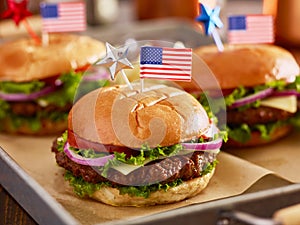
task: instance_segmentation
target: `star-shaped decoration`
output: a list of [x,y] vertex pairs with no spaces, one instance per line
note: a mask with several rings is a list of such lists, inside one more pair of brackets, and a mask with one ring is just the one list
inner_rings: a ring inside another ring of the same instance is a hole
[[11,18],[13,19],[17,26],[19,25],[20,21],[21,21],[27,17],[33,15],[27,9],[28,0],[7,0],[7,3],[8,9],[2,13],[0,17],[4,19]]
[[106,56],[100,61],[95,64],[100,65],[104,65],[108,66],[110,71],[112,81],[113,80],[114,80],[119,71],[123,70],[121,69],[126,69],[133,68],[133,66],[126,57],[128,52],[128,47],[126,46],[118,48],[113,47],[113,46],[108,43],[106,43]]
[[211,9],[208,7],[200,3],[200,15],[195,19],[199,22],[201,22],[204,24],[205,30],[206,35],[211,35],[213,31],[215,28],[216,27],[220,28],[223,27],[223,24],[219,16],[220,12],[220,7],[218,7],[218,6],[213,9]]

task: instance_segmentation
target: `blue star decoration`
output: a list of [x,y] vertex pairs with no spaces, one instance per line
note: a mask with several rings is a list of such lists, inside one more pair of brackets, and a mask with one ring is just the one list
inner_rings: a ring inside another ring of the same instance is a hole
[[118,48],[113,47],[113,46],[108,43],[106,43],[106,55],[103,59],[96,63],[96,65],[103,65],[109,67],[109,70],[111,75],[111,79],[114,80],[119,71],[123,70],[121,69],[126,69],[133,68],[133,66],[130,62],[126,57],[128,52],[128,47],[126,46]]
[[211,35],[213,31],[215,28],[216,27],[220,28],[223,27],[223,24],[220,18],[219,17],[220,11],[220,7],[218,6],[213,9],[211,9],[208,7],[200,3],[200,15],[195,19],[199,22],[201,22],[204,24],[205,32],[206,35]]

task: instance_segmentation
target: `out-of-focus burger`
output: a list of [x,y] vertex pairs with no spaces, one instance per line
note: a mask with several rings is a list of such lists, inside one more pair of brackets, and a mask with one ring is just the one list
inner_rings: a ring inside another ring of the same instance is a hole
[[[226,110],[228,134],[229,139],[222,147],[240,147],[255,146],[272,142],[289,134],[293,127],[300,126],[299,106],[300,86],[299,67],[291,53],[280,47],[273,45],[226,45],[224,52],[219,52],[215,46],[206,46],[196,49],[195,53],[203,59],[216,77],[222,89],[226,104]],[[189,86],[185,89],[191,92],[195,91],[196,86]]]
[[45,46],[36,43],[31,39],[20,39],[4,43],[0,47],[0,63],[1,67],[0,76],[0,131],[9,133],[42,135],[51,134],[56,134],[65,130],[67,126],[67,115],[72,105],[75,92],[84,71],[93,63],[105,54],[105,47],[103,43],[89,37],[67,34],[51,34],[49,37],[49,43]]
[[146,85],[141,93],[139,85],[134,84],[132,91],[125,85],[112,86],[95,90],[84,96],[75,103],[69,115],[69,126],[67,131],[53,143],[52,150],[56,156],[56,161],[59,166],[65,168],[65,177],[79,196],[87,196],[104,203],[117,206],[140,206],[173,203],[197,195],[206,187],[214,173],[217,160],[216,156],[222,144],[222,139],[219,131],[210,120],[205,110],[193,96],[182,90],[164,85]]

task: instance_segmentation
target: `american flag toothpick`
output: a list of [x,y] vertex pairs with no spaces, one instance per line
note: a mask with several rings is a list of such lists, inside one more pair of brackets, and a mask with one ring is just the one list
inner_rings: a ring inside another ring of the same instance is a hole
[[188,48],[176,48],[158,47],[147,46],[141,47],[140,66],[140,78],[142,79],[146,78],[155,79],[175,80],[180,81],[191,81],[192,65],[192,49]]
[[265,15],[260,14],[256,15],[248,15],[228,16],[228,42],[232,44],[253,43],[274,43],[274,23],[272,15]]
[[77,32],[86,30],[86,18],[85,1],[76,1],[72,2],[60,2],[54,3],[40,2],[40,10],[42,18],[42,31],[44,44],[47,45],[48,39],[48,33],[57,32]]

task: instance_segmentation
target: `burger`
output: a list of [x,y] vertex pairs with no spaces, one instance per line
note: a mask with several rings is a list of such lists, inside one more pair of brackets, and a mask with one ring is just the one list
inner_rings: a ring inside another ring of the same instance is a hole
[[68,34],[50,34],[48,45],[37,44],[33,39],[24,38],[3,43],[0,47],[0,63],[1,67],[0,76],[0,131],[8,133],[20,134],[37,135],[58,134],[65,130],[67,126],[67,116],[72,104],[76,89],[85,70],[93,63],[105,54],[105,47],[103,43],[86,36],[80,36]]
[[[225,45],[224,52],[219,52],[215,46],[203,46],[194,51],[208,66],[218,81],[222,90],[223,96],[214,96],[214,90],[206,94],[212,98],[225,97],[226,109],[219,109],[219,112],[226,110],[226,124],[228,131],[228,140],[222,147],[245,147],[256,146],[273,142],[287,135],[296,127],[300,127],[299,99],[300,95],[300,87],[299,66],[290,52],[278,46],[272,45]],[[186,86],[186,90],[190,92],[197,92],[197,86]],[[198,88],[198,100],[204,100],[200,93]],[[218,118],[218,111],[216,115]]]
[[193,96],[184,91],[174,87],[158,84],[145,85],[141,93],[139,84],[133,84],[132,90],[126,85],[117,85],[96,89],[80,98],[73,106],[68,117],[68,128],[61,136],[54,140],[52,147],[58,165],[65,170],[64,176],[78,196],[91,198],[100,202],[115,206],[142,206],[172,203],[197,195],[206,187],[214,173],[217,162],[217,155],[222,144],[222,136],[217,127],[212,123],[203,107]]

